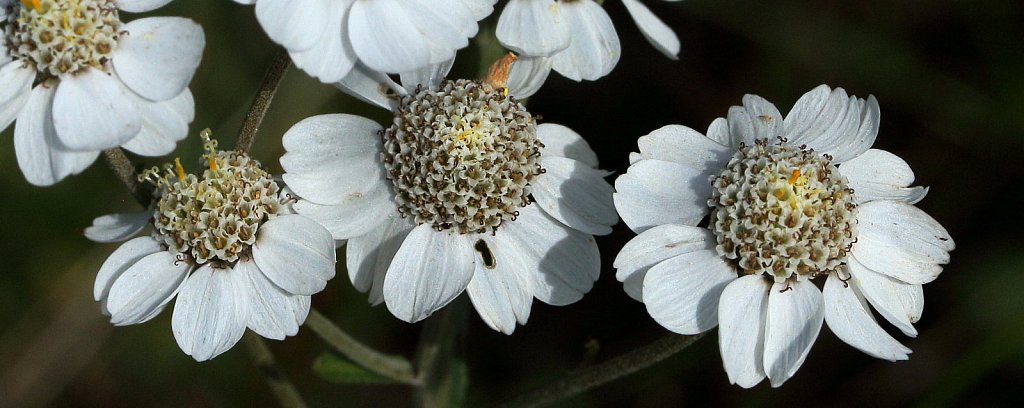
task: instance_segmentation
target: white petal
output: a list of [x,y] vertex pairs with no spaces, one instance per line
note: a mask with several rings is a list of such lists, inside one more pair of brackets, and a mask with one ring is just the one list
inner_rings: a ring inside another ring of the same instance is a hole
[[718,324],[718,310],[720,297],[727,284],[735,280],[737,275],[733,268],[720,257],[714,249],[714,241],[706,242],[705,249],[679,255],[654,265],[646,275],[643,285],[643,300],[650,315],[662,326],[676,333],[691,335],[709,330]]
[[665,55],[673,60],[678,59],[678,55],[680,48],[680,42],[678,38],[671,28],[661,20],[643,4],[636,0],[622,0],[631,16],[640,29],[645,38],[657,49]]
[[719,169],[723,168],[733,153],[731,149],[718,143],[694,130],[684,126],[676,125],[668,125],[639,138],[637,142],[642,158],[666,161],[682,164],[695,169]]
[[510,0],[506,5],[499,18],[496,29],[496,35],[500,43],[507,48],[517,53],[529,56],[550,56],[567,48],[570,42],[568,22],[564,20],[559,3],[553,0]]
[[340,114],[331,114],[308,118],[291,127],[283,136],[282,143],[287,152],[280,160],[285,173],[282,178],[294,192],[303,198],[318,204],[335,205],[347,200],[372,193],[374,189],[385,187],[383,166],[378,156],[382,150],[380,138],[376,133],[382,128],[377,123],[359,116]]
[[541,57],[519,56],[513,63],[509,71],[509,75],[507,81],[507,88],[510,94],[517,98],[528,98],[537,92],[545,82],[549,75],[552,67],[552,60],[548,57]]
[[91,226],[85,229],[84,233],[87,238],[95,242],[105,243],[118,242],[126,240],[138,233],[141,229],[145,227],[152,217],[152,213],[147,211],[133,213],[122,213],[112,214],[95,218]]
[[381,72],[372,70],[361,63],[357,63],[353,69],[341,80],[334,85],[342,91],[363,101],[393,111],[398,105],[398,95],[404,95],[406,91],[389,77]]
[[172,318],[172,330],[179,347],[197,361],[206,361],[225,352],[238,342],[244,333],[248,316],[248,297],[246,292],[245,275],[228,269],[217,269],[208,264],[195,271],[186,281],[182,287],[175,305]]
[[507,234],[508,242],[514,242],[518,249],[518,253],[526,269],[532,273],[533,295],[543,302],[558,306],[574,303],[590,290],[600,274],[600,258],[598,248],[592,236],[570,228],[553,219],[535,206],[531,205],[520,210],[520,216],[514,220],[503,224],[497,234]]
[[821,85],[801,97],[796,103],[785,119],[785,132],[791,144],[798,145],[804,144],[820,152],[832,154],[836,163],[842,163],[866,151],[873,143],[877,135],[880,114],[877,102],[872,95],[866,101],[849,95],[841,88],[831,89],[825,85]]
[[909,165],[899,157],[887,151],[875,149],[870,149],[860,155],[843,163],[839,168],[840,173],[848,179],[851,188],[855,190],[854,197],[857,203],[862,203],[878,200],[894,200],[903,201],[913,204],[924,198],[927,193],[928,189],[924,187],[908,187],[914,180],[914,174]]
[[558,156],[575,160],[596,168],[598,165],[598,159],[595,152],[590,148],[585,139],[576,132],[569,128],[560,124],[548,123],[537,125],[537,136],[544,145],[542,152],[542,157]]
[[355,237],[349,239],[346,245],[346,268],[353,286],[360,292],[369,292],[369,302],[373,305],[377,305],[383,302],[383,283],[389,266],[405,238],[415,225],[409,219],[400,217],[395,213],[385,216],[385,222],[369,230],[366,234]]
[[730,383],[746,388],[751,388],[766,377],[763,362],[763,353],[769,293],[772,284],[761,275],[746,275],[729,284],[721,294],[718,311],[720,352]]
[[738,149],[740,140],[733,140],[729,128],[729,123],[727,119],[719,117],[713,120],[709,126],[705,136],[721,145],[730,147],[734,150]]
[[398,214],[398,210],[392,199],[390,188],[383,185],[371,188],[365,193],[355,192],[336,205],[320,205],[302,199],[293,205],[294,210],[300,214],[315,221],[328,230],[333,238],[338,240],[354,238],[368,233],[373,229],[381,225],[381,220]]
[[907,360],[911,350],[901,344],[885,332],[874,319],[867,307],[867,303],[855,285],[842,282],[835,274],[831,274],[826,281],[823,291],[825,310],[825,320],[832,331],[841,339],[848,344],[874,357],[892,361]]
[[918,321],[922,315],[924,304],[923,286],[919,284],[909,284],[881,274],[866,267],[855,259],[851,258],[847,260],[848,269],[853,277],[852,281],[860,290],[863,295],[870,303],[885,319],[898,328],[907,336],[916,337],[917,331],[912,324]]
[[717,242],[712,232],[705,228],[667,224],[657,226],[642,232],[624,245],[616,257],[613,264],[617,270],[616,277],[619,281],[624,281],[633,274],[670,258],[683,254],[703,249],[707,243]]
[[711,196],[711,184],[708,180],[710,175],[707,171],[695,169],[681,164],[658,160],[641,160],[629,167],[626,174],[619,176],[615,182],[614,204],[621,218],[633,231],[640,232],[654,226],[664,224],[675,224],[696,225],[709,211],[707,201]]
[[94,299],[100,303],[102,312],[106,315],[110,314],[107,307],[108,295],[113,284],[123,273],[144,257],[162,251],[159,242],[148,236],[133,239],[122,244],[112,253],[107,258],[99,269],[94,286]]
[[461,0],[476,20],[480,20],[490,15],[493,11],[493,7],[497,0]]
[[117,7],[122,10],[127,12],[138,13],[154,10],[169,3],[172,0],[116,0]]
[[335,273],[336,252],[333,239],[328,231],[314,221],[299,215],[282,215],[268,221],[260,226],[253,249],[253,259],[266,276],[278,286],[292,294],[301,295],[312,295],[322,290]]
[[324,12],[329,16],[328,21],[321,39],[313,46],[307,49],[297,50],[290,50],[289,54],[296,66],[325,83],[333,83],[342,80],[354,67],[358,58],[347,39],[348,25],[348,12],[354,0],[331,0]]
[[765,327],[764,369],[773,387],[778,387],[795,374],[804,361],[819,333],[824,319],[822,292],[809,280],[774,284],[768,296],[768,309]]
[[581,162],[563,157],[551,156],[543,157],[541,161],[546,173],[535,177],[532,187],[532,194],[541,208],[548,214],[570,227],[593,235],[605,235],[611,232],[611,228],[618,220],[612,197],[615,189],[603,178],[607,173],[602,170],[595,169]]
[[118,277],[110,288],[106,304],[113,324],[120,326],[140,323],[161,310],[175,295],[186,278],[191,267],[190,263],[177,260],[174,255],[166,251],[160,251],[146,256],[133,264]]
[[516,327],[516,323],[525,324],[529,316],[533,296],[529,273],[517,251],[517,243],[498,236],[478,235],[473,243],[477,254],[475,271],[467,289],[471,301],[479,315],[489,327],[506,334],[512,334]]
[[298,51],[310,49],[322,40],[323,35],[330,35],[327,30],[331,16],[328,2],[338,0],[260,0],[256,3],[255,12],[257,19],[270,38],[290,51]]
[[268,279],[254,262],[248,261],[241,261],[228,273],[240,275],[238,279],[244,287],[242,291],[247,298],[248,314],[245,325],[263,337],[279,340],[296,334],[304,319],[296,319],[300,315],[304,317],[308,311],[309,303],[297,300],[300,298],[308,298],[308,296],[290,294],[275,285]]
[[445,78],[451,69],[454,63],[454,58],[436,64],[432,64],[416,70],[400,73],[400,79],[402,84],[409,93],[415,93],[416,89],[421,86],[427,89],[435,89]]
[[151,17],[135,20],[124,25],[122,30],[128,34],[122,36],[111,58],[114,68],[121,79],[131,90],[148,99],[155,101],[161,101],[171,99],[184,91],[191,80],[199,64],[205,44],[205,38],[202,28],[192,20],[178,17]]
[[52,117],[57,134],[62,144],[72,150],[101,150],[117,146],[136,136],[141,129],[141,120],[138,109],[117,78],[96,69],[88,69],[81,73],[62,79],[57,87],[54,97]]
[[430,64],[432,59],[429,41],[424,37],[425,33],[417,30],[415,13],[406,5],[395,0],[376,0],[374,1],[358,1],[353,5],[350,16],[349,36],[355,51],[361,61],[374,70],[391,73],[412,71]]
[[69,151],[58,139],[51,115],[55,88],[40,84],[33,89],[25,106],[20,112],[15,126],[14,139],[15,151],[18,163],[27,180],[34,185],[43,186],[52,185],[70,175],[79,173],[92,164],[99,155],[100,151]]
[[922,284],[934,280],[942,270],[941,265],[949,262],[949,252],[956,247],[948,233],[938,222],[919,209],[909,204],[896,201],[872,201],[858,207],[858,236],[852,252],[859,261],[869,268],[909,283]]
[[771,142],[775,141],[777,137],[783,136],[783,117],[777,108],[771,103],[760,96],[748,94],[743,97],[743,106],[734,106],[729,109],[728,116],[731,137],[734,146],[738,146],[740,142],[748,146],[753,145],[754,141],[760,139],[767,139]]
[[411,323],[420,321],[447,304],[464,291],[472,277],[474,269],[474,253],[471,245],[462,235],[449,231],[435,231],[432,225],[422,224],[413,229],[405,239],[392,261],[385,278],[383,292],[386,304],[391,313],[400,319]]
[[[28,66],[19,62],[7,63],[0,69],[0,129],[6,129],[20,113],[29,98],[35,76],[35,70]],[[2,51],[6,52],[6,48]]]
[[565,20],[569,23],[571,43],[567,49],[553,56],[553,69],[568,78],[576,81],[585,80],[596,80],[610,73],[617,63],[621,55],[621,48],[618,37],[610,18],[601,6],[590,0],[569,2],[560,2]]
[[167,101],[152,102],[140,97],[132,96],[141,113],[142,127],[138,135],[126,143],[122,147],[134,153],[145,156],[161,156],[171,153],[175,148],[177,142],[187,137],[189,124],[194,116],[194,103],[191,92],[186,88],[181,94]]

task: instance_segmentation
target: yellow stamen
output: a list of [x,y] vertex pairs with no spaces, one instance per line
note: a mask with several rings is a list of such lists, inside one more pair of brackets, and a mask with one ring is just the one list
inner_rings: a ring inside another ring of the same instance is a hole
[[794,185],[798,180],[801,175],[801,173],[799,169],[794,169],[791,174],[791,175],[788,180],[788,184],[790,185]]
[[218,169],[217,161],[216,161],[214,156],[208,156],[207,158],[209,167],[212,172],[216,172]]
[[183,167],[180,162],[180,158],[175,158],[175,169],[178,177],[181,182],[185,182],[185,172]]

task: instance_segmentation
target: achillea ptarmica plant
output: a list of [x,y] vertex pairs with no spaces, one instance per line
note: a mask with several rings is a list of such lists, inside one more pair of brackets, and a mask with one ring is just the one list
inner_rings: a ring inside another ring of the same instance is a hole
[[870,148],[877,136],[880,113],[875,98],[861,99],[823,85],[802,96],[785,119],[772,104],[757,96],[746,95],[743,106],[731,107],[727,118],[715,119],[705,135],[685,127],[671,124],[638,139],[640,153],[631,153],[629,171],[616,180],[615,205],[625,223],[640,234],[624,246],[615,260],[617,276],[630,296],[645,303],[650,316],[667,329],[683,334],[696,334],[719,326],[720,351],[730,382],[751,388],[767,377],[775,388],[793,376],[804,361],[824,322],[844,341],[872,356],[893,361],[906,359],[911,351],[886,333],[873,318],[869,305],[909,337],[918,334],[913,326],[923,311],[923,285],[937,278],[955,243],[939,223],[912,204],[924,198],[927,188],[910,186],[915,177],[906,162],[891,153]]
[[97,218],[86,232],[87,237],[98,242],[126,241],[147,226],[153,226],[152,234],[128,240],[113,252],[98,272],[94,294],[104,313],[110,315],[112,323],[119,326],[142,323],[154,317],[177,295],[171,327],[182,351],[199,361],[208,360],[230,349],[240,338],[247,327],[264,337],[278,339],[296,334],[309,311],[311,295],[320,291],[333,276],[336,259],[334,241],[327,230],[314,221],[292,212],[289,205],[295,200],[254,160],[239,151],[216,151],[216,143],[203,132],[207,150],[202,161],[206,169],[199,175],[187,174],[179,160],[161,170],[156,168],[145,171],[139,179],[152,182],[156,187],[152,210],[136,214],[116,214]]
[[347,239],[346,258],[350,278],[358,291],[369,291],[371,304],[385,303],[394,316],[411,323],[422,320],[466,291],[482,319],[493,329],[509,334],[528,319],[533,297],[554,305],[572,304],[589,291],[600,272],[600,260],[593,234],[607,234],[617,220],[605,171],[599,170],[595,154],[578,134],[558,124],[540,124],[505,88],[474,80],[442,80],[446,67],[425,76],[435,80],[410,84],[398,101],[392,124],[385,128],[366,118],[342,114],[314,116],[296,124],[284,135],[283,178],[300,198],[294,210],[324,224],[336,240]]
[[14,141],[18,164],[28,181],[40,186],[51,185],[70,175],[80,173],[94,161],[102,150],[120,146],[140,155],[158,156],[170,153],[177,142],[185,137],[194,114],[192,96],[187,87],[198,65],[205,42],[202,29],[191,20],[171,17],[148,17],[122,24],[119,11],[140,12],[153,10],[168,1],[130,0],[0,0],[3,15],[4,49],[0,64],[0,126],[5,128],[16,119]]

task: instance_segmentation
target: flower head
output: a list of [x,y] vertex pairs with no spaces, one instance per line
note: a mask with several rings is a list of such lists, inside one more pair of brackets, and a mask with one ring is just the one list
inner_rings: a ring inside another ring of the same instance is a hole
[[179,159],[162,169],[155,168],[145,171],[140,179],[152,182],[156,187],[152,210],[137,214],[118,214],[97,218],[85,234],[92,240],[102,242],[125,241],[149,224],[154,227],[151,235],[132,239],[122,245],[106,261],[98,273],[94,295],[115,325],[139,324],[154,317],[177,295],[171,327],[181,349],[199,361],[210,359],[232,347],[248,327],[264,337],[279,339],[295,334],[308,313],[310,295],[319,292],[334,275],[335,249],[330,233],[314,221],[292,212],[289,208],[292,199],[257,162],[241,152],[216,150],[216,144],[204,130],[203,136],[207,149],[202,161],[205,168],[201,175],[187,174]]
[[138,154],[152,156],[168,154],[186,134],[194,113],[193,101],[187,86],[198,64],[204,44],[202,29],[188,19],[153,16],[122,24],[119,11],[139,12],[153,10],[167,1],[121,0],[2,0],[3,55],[0,59],[0,89],[5,97],[0,100],[0,124],[5,127],[15,120],[15,147],[18,163],[29,182],[39,185],[51,185],[69,175],[81,172],[93,162],[101,150],[121,146]]
[[955,245],[947,232],[933,219],[912,205],[925,196],[927,188],[909,187],[915,177],[907,164],[893,154],[870,148],[878,132],[879,108],[873,96],[865,100],[847,95],[843,89],[821,86],[804,95],[784,119],[772,103],[748,94],[743,105],[731,108],[728,117],[714,120],[706,135],[681,126],[667,126],[639,139],[640,153],[632,153],[629,171],[616,180],[615,205],[626,224],[640,234],[623,247],[614,264],[628,294],[645,303],[651,316],[664,327],[681,334],[695,334],[719,326],[720,351],[731,382],[750,388],[766,377],[777,387],[794,375],[806,357],[824,322],[845,342],[873,356],[890,360],[906,359],[911,351],[890,336],[873,320],[868,304],[910,337],[917,334],[912,324],[920,318],[923,305],[922,285],[939,275]]
[[[596,80],[610,73],[617,63],[621,55],[621,47],[617,33],[608,14],[601,5],[592,0],[510,0],[501,13],[496,30],[496,36],[503,45],[527,58],[537,58],[545,61],[547,69],[553,69],[565,77],[575,80]],[[676,59],[681,45],[675,33],[639,0],[621,0],[647,40],[669,58]]]
[[399,98],[391,126],[386,129],[365,118],[342,114],[311,117],[293,126],[284,136],[283,178],[301,198],[293,208],[325,225],[336,239],[347,239],[346,260],[351,280],[358,290],[369,291],[372,304],[384,302],[395,316],[410,323],[422,320],[465,291],[486,323],[496,330],[511,334],[517,323],[526,324],[533,297],[555,306],[573,303],[589,290],[599,274],[600,260],[592,234],[607,234],[617,220],[611,200],[611,187],[603,178],[607,173],[596,168],[596,156],[577,133],[556,124],[537,125],[532,115],[503,88],[468,80],[441,80],[443,73],[433,81],[424,81]]

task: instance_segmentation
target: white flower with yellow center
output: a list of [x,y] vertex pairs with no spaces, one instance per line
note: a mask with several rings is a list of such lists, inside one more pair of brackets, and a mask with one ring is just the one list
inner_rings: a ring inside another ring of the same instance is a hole
[[[510,0],[501,13],[496,30],[496,35],[501,44],[526,58],[537,58],[547,61],[549,68],[572,80],[596,80],[610,73],[617,63],[621,55],[621,47],[618,36],[609,16],[602,6],[592,0]],[[649,43],[670,58],[676,59],[681,44],[675,33],[639,0],[621,0]]]
[[368,119],[344,114],[315,116],[297,123],[284,135],[283,178],[301,198],[294,206],[295,210],[324,224],[337,240],[347,240],[346,259],[350,279],[358,290],[370,293],[371,304],[385,303],[394,316],[408,322],[420,321],[466,291],[482,319],[493,329],[510,334],[528,319],[533,297],[554,306],[574,303],[590,290],[600,271],[600,257],[593,236],[607,234],[618,220],[611,200],[612,188],[603,178],[608,172],[597,169],[596,155],[579,135],[565,127],[552,124],[537,125],[531,114],[502,88],[469,80],[439,81],[443,74],[412,88],[399,101],[392,124],[387,129]]
[[156,156],[171,153],[177,141],[185,137],[194,114],[193,99],[187,87],[198,65],[205,38],[200,27],[187,18],[153,17],[122,23],[118,11],[145,12],[166,4],[170,0],[20,0],[0,0],[5,18],[0,23],[4,30],[3,52],[0,56],[0,128],[5,128],[16,119],[14,142],[18,164],[29,182],[38,185],[51,185],[70,175],[80,173],[94,161],[101,150],[119,146],[141,155]]
[[616,259],[617,276],[630,296],[645,303],[649,313],[660,325],[680,334],[696,334],[719,326],[720,350],[730,382],[750,388],[767,377],[776,388],[797,372],[825,322],[840,339],[872,356],[893,361],[906,359],[911,351],[886,333],[873,318],[869,305],[908,336],[916,336],[914,325],[923,311],[923,285],[937,278],[955,243],[939,223],[913,205],[928,193],[925,187],[910,187],[915,175],[902,159],[883,150],[870,149],[877,135],[880,113],[875,97],[860,99],[823,85],[803,95],[784,119],[772,103],[750,94],[724,118],[715,119],[705,135],[683,126],[669,125],[639,139],[639,153],[631,153],[629,171],[616,180],[615,205],[626,224],[640,234],[623,247]]
[[120,326],[142,323],[154,317],[177,295],[171,324],[174,336],[183,351],[198,361],[208,360],[230,349],[240,338],[247,327],[266,338],[281,339],[295,334],[309,312],[310,296],[322,290],[335,273],[336,251],[330,233],[315,221],[293,213],[289,208],[293,200],[258,163],[243,153],[216,150],[216,144],[203,133],[208,151],[203,161],[207,168],[200,176],[186,174],[179,161],[167,166],[163,174],[156,168],[146,171],[140,179],[153,182],[157,186],[153,210],[134,214],[116,214],[97,218],[85,232],[87,237],[98,242],[126,241],[148,225],[153,226],[153,234],[128,240],[111,254],[99,270],[93,294],[113,324]]
[[466,47],[470,38],[476,35],[478,28],[477,22],[490,14],[496,0],[234,0],[243,4],[255,4],[256,17],[270,38],[287,49],[296,66],[325,83],[333,83],[342,80],[359,64],[377,72],[398,73],[413,71],[454,58],[456,50]]

